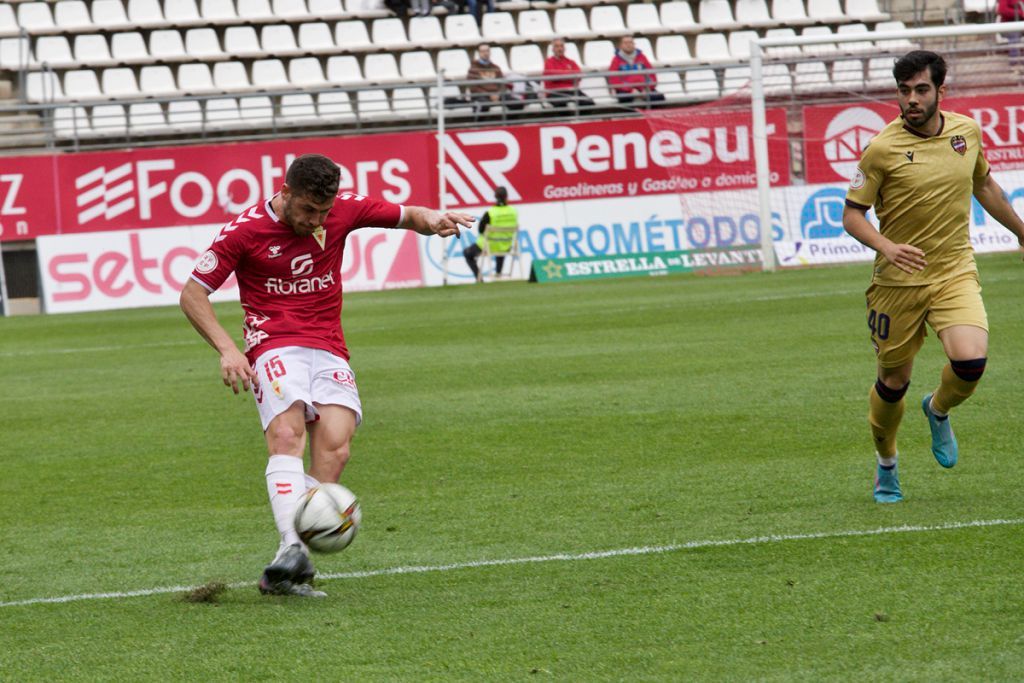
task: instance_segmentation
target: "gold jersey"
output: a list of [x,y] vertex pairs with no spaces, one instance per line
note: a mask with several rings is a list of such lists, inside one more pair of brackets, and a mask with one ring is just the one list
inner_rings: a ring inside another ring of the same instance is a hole
[[902,118],[891,121],[864,149],[856,172],[852,178],[846,198],[847,205],[863,210],[873,206],[879,220],[881,234],[895,243],[912,245],[922,249],[928,264],[921,272],[909,274],[888,263],[881,254],[876,254],[872,283],[889,286],[914,286],[940,282],[967,272],[977,272],[969,236],[969,221],[974,183],[988,175],[989,165],[984,157],[979,126],[973,119],[959,114],[940,111],[941,125],[937,135],[928,137],[905,124]]

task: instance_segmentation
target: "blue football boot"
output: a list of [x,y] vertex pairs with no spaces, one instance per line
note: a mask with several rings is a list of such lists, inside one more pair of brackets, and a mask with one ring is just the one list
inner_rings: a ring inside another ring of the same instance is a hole
[[900,502],[903,498],[898,478],[897,463],[889,468],[884,467],[878,463],[874,488],[874,498],[877,503],[893,503]]
[[940,418],[933,413],[930,407],[932,394],[927,394],[922,401],[922,409],[928,420],[932,439],[931,449],[936,460],[943,468],[951,468],[956,465],[958,458],[958,446],[948,416]]

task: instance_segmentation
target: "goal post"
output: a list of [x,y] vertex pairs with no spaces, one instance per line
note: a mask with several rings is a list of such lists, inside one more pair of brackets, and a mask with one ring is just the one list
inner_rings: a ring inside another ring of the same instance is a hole
[[[758,212],[761,225],[771,225],[772,207],[769,162],[769,137],[766,121],[766,62],[786,64],[794,61],[792,53],[808,46],[829,44],[841,46],[848,43],[873,41],[876,46],[881,42],[916,41],[994,36],[998,34],[1024,34],[1024,22],[1002,23],[936,27],[893,31],[874,31],[851,33],[832,33],[823,35],[773,38],[762,37],[750,40],[751,103],[751,130],[756,172]],[[772,271],[777,267],[777,262],[771,230],[761,230],[761,248],[764,271]],[[873,57],[898,56],[908,49],[899,53],[892,51],[875,52]],[[780,57],[767,60],[767,52],[774,49]],[[877,99],[877,93],[869,95],[865,93],[866,98]],[[831,61],[828,57],[820,54],[815,57]],[[995,49],[995,39],[990,46]],[[780,56],[788,52],[789,56]]]

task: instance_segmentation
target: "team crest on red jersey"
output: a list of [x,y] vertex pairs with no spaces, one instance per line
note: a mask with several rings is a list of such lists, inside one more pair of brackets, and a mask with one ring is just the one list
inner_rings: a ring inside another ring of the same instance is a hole
[[325,248],[326,234],[326,229],[321,225],[316,228],[312,234],[312,235],[322,250],[326,249]]
[[962,156],[964,156],[967,149],[967,143],[964,137],[960,135],[955,135],[951,137],[950,142],[951,146],[955,152]]

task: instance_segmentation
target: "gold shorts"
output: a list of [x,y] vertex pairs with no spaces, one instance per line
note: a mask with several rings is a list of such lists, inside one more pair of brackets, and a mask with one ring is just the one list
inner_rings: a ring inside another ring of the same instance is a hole
[[887,368],[898,367],[909,363],[921,348],[926,334],[926,323],[937,333],[951,326],[968,325],[988,330],[987,316],[981,296],[981,286],[976,272],[968,272],[941,282],[918,286],[888,286],[873,284],[866,291],[867,320],[871,333],[871,340],[877,354],[879,365]]

